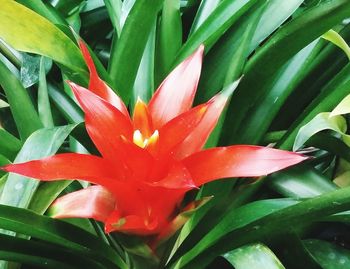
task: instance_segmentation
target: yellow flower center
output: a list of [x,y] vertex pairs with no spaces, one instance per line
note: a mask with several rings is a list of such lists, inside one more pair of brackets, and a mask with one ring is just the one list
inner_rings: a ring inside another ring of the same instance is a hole
[[144,137],[140,131],[141,130],[135,130],[133,134],[133,143],[142,148],[144,148],[151,144],[153,144],[157,141],[159,137],[159,133],[156,129],[150,137]]

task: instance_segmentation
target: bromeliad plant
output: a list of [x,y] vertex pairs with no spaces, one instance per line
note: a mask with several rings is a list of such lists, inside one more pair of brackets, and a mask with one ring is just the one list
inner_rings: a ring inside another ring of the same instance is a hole
[[[0,174],[0,269],[20,268],[90,268],[181,269],[224,268],[247,269],[320,268],[350,268],[349,227],[350,194],[348,177],[350,160],[347,139],[347,119],[341,116],[326,117],[340,102],[341,114],[347,113],[350,90],[349,44],[350,36],[350,0],[137,0],[0,0],[0,120]],[[308,161],[295,165],[305,159],[305,155],[312,156]]]
[[215,126],[231,92],[226,91],[218,94],[204,104],[191,108],[199,80],[204,46],[200,47],[188,58],[175,68],[161,84],[147,106],[140,98],[136,103],[132,119],[121,99],[98,77],[93,61],[84,44],[80,42],[83,54],[90,71],[90,81],[88,90],[72,82],[68,82],[84,112],[86,128],[90,137],[101,154],[101,157],[84,154],[72,153],[61,154],[29,162],[4,166],[3,170],[46,181],[69,179],[78,179],[97,184],[66,195],[55,201],[50,210],[53,217],[60,218],[91,218],[105,223],[105,232],[109,233],[114,231],[143,236],[146,235],[155,236],[150,243],[154,248],[160,240],[165,240],[180,228],[186,220],[185,211],[194,210],[197,203],[192,202],[183,209],[179,208],[186,192],[196,189],[206,183],[220,178],[239,177],[259,177],[285,168],[303,161],[306,158],[296,153],[255,146],[239,145],[201,150]]

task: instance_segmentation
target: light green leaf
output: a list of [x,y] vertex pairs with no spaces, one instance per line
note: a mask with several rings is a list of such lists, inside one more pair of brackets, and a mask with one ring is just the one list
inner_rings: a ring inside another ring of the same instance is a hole
[[207,49],[211,47],[224,32],[246,12],[258,1],[256,0],[239,0],[235,1],[227,0],[223,0],[211,14],[203,23],[194,34],[190,36],[182,48],[177,56],[173,67],[178,64],[193,52],[197,48],[203,43]]
[[38,111],[41,121],[46,128],[49,128],[54,126],[51,110],[49,98],[48,94],[45,68],[45,64],[48,60],[41,56],[39,73],[38,98]]
[[[42,127],[40,120],[36,111],[26,90],[16,76],[8,69],[4,63],[0,59],[0,84],[4,90],[8,102],[17,128],[21,138],[24,140],[36,130]],[[1,9],[0,12],[1,15]]]
[[269,248],[262,244],[253,244],[251,245],[246,245],[222,255],[225,259],[233,265],[235,269],[285,269],[285,268],[274,254]]
[[335,31],[331,29],[329,31],[322,35],[322,39],[323,38],[331,42],[335,45],[342,49],[349,59],[350,61],[350,48],[349,46],[343,38]]
[[152,31],[158,13],[164,0],[140,0],[135,2],[125,22],[120,36],[118,40],[114,40],[111,51],[111,56],[109,64],[109,72],[113,81],[113,88],[117,89],[125,103],[128,104],[132,95],[132,88],[134,84],[137,73],[149,36]]
[[317,262],[321,265],[323,269],[331,269],[350,268],[350,251],[347,249],[325,241],[313,239],[305,240],[303,242],[306,248],[311,254]]
[[215,9],[221,1],[222,0],[202,0],[198,9],[194,20],[191,27],[190,31],[190,35],[198,29],[208,17]]
[[[59,148],[76,125],[66,125],[68,126],[57,127],[49,129],[41,129],[32,134],[26,141],[16,158],[15,163],[23,162],[35,159],[39,159],[54,154]],[[39,184],[39,181],[27,178],[16,174],[11,173],[8,177],[7,181],[4,187],[4,190],[0,198],[0,204],[8,205],[27,208]]]
[[297,150],[302,147],[302,146],[310,137],[319,132],[325,130],[332,130],[342,135],[342,140],[350,146],[350,135],[345,134],[347,127],[346,120],[341,116],[337,116],[331,117],[329,112],[324,112],[319,114],[308,123],[301,128],[300,129],[297,135],[293,147],[293,151]]
[[21,51],[35,53],[51,58],[61,64],[76,72],[87,75],[84,62],[81,54],[78,48],[71,39],[70,40],[67,36],[48,20],[15,1],[9,0],[0,0],[1,9],[0,10],[0,37],[7,43],[16,49]]
[[350,95],[347,95],[332,111],[330,115],[330,117],[336,116],[337,115],[341,115],[350,113]]
[[182,23],[180,9],[180,0],[165,0],[163,6],[161,19],[158,32],[157,54],[156,77],[156,86],[158,86],[165,77],[170,69],[172,64],[174,61],[176,56],[182,45]]

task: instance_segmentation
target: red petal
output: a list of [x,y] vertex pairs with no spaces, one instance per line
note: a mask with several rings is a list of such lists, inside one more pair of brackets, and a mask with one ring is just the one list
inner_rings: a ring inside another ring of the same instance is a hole
[[90,54],[88,49],[85,44],[82,40],[79,40],[79,45],[84,58],[87,65],[90,73],[90,77],[89,90],[90,90],[103,99],[113,105],[122,112],[125,116],[129,117],[129,115],[126,107],[122,100],[118,97],[114,91],[102,80],[101,80],[97,72],[92,58]]
[[55,218],[92,218],[96,220],[104,222],[112,212],[115,206],[115,200],[112,194],[104,188],[100,186],[90,186],[88,188],[73,192],[59,198],[54,202],[50,208],[50,213],[49,215]]
[[113,185],[113,181],[117,181],[119,176],[117,173],[121,169],[112,169],[110,164],[101,158],[96,156],[83,154],[71,153],[67,153],[65,154],[59,154],[39,160],[30,161],[25,163],[12,164],[1,167],[2,170],[15,173],[45,181],[50,181],[66,179],[79,179],[106,186],[107,187]]
[[104,157],[113,163],[118,163],[123,160],[118,157],[118,152],[120,151],[121,143],[119,138],[122,136],[132,141],[133,128],[130,119],[123,115],[120,111],[110,104],[93,93],[82,87],[71,82],[68,82],[72,89],[81,106],[85,113],[86,128],[91,138],[98,149],[103,156]]
[[228,99],[229,95],[225,94],[219,93],[210,100],[208,102],[208,108],[201,121],[179,146],[176,152],[176,159],[180,160],[202,149],[206,142],[209,136],[215,127],[222,112]]
[[146,219],[136,215],[130,215],[123,217],[120,216],[119,212],[116,211],[115,214],[110,217],[105,224],[105,233],[109,233],[113,231],[117,231],[125,233],[129,233],[139,235],[149,235],[155,233],[158,226],[157,220],[150,221],[149,223]]
[[187,136],[193,132],[202,119],[206,112],[208,107],[207,104],[203,104],[192,109],[178,116],[167,123],[159,130],[159,152],[160,156],[169,153],[176,146],[182,142]]
[[213,180],[222,178],[235,177],[257,177],[266,175],[277,171],[298,163],[306,159],[306,157],[296,153],[269,148],[256,146],[240,145],[226,147],[214,148],[199,152],[192,155],[183,160],[185,165],[191,174],[196,185],[199,186]]
[[149,182],[150,186],[161,187],[169,189],[183,189],[184,193],[187,191],[196,187],[189,172],[183,164],[179,162],[174,162],[172,166],[169,171],[168,175],[163,179],[159,181],[150,183]]
[[123,161],[128,168],[129,169],[128,174],[128,180],[136,180],[141,181],[148,177],[150,173],[153,168],[154,163],[154,159],[150,153],[146,150],[139,147],[133,143],[123,138],[120,146],[118,154],[120,155]]
[[164,124],[178,115],[188,110],[192,105],[200,76],[204,47],[200,46],[195,52],[175,68],[162,83],[153,96],[149,104],[149,109],[152,116],[154,127],[155,129],[159,129]]
[[138,99],[135,105],[134,113],[133,115],[133,119],[134,129],[137,130],[141,131],[142,135],[149,137],[152,135],[153,131],[152,124],[152,120],[149,114],[148,108],[146,104],[140,99]]

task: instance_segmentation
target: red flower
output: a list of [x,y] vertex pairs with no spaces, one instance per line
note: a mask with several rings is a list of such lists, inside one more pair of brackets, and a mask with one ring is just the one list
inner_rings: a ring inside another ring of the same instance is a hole
[[[224,92],[220,93],[204,104],[191,108],[200,75],[203,51],[203,45],[176,68],[162,83],[152,98],[148,105],[138,99],[131,119],[126,107],[119,97],[99,78],[93,62],[85,45],[81,41],[80,46],[90,72],[90,81],[89,90],[73,83],[68,82],[84,112],[87,132],[103,157],[74,153],[60,154],[43,159],[19,164],[7,165],[1,169],[46,181],[65,179],[77,179],[89,181],[95,185],[66,195],[56,200],[50,209],[55,218],[83,217],[105,222],[105,232],[117,231],[139,235],[155,235],[159,238],[167,237],[184,223],[183,215],[175,216],[186,192],[216,179],[232,177],[256,177],[268,174],[300,162],[306,158],[295,153],[257,146],[240,145],[202,150],[207,139],[216,124],[230,94]],[[191,210],[197,204],[191,203],[185,210]]]

